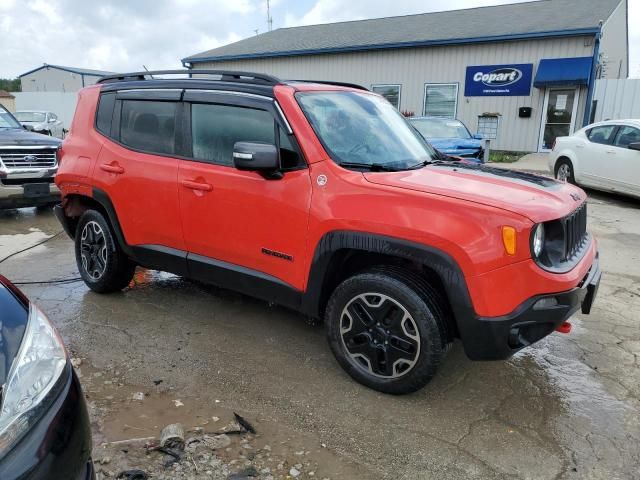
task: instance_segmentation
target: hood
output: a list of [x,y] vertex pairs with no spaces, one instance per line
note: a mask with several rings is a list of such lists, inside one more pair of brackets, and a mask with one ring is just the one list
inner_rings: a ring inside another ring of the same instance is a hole
[[14,360],[20,348],[28,320],[28,302],[24,296],[3,277],[0,274],[0,311],[2,311],[2,320],[0,323],[0,386],[4,385]]
[[563,217],[576,209],[586,198],[585,193],[577,187],[545,177],[504,169],[488,167],[480,165],[460,162],[438,162],[420,169],[397,172],[372,172],[364,173],[366,180],[372,183],[452,197],[475,203],[479,203],[509,211],[525,216],[536,223]]
[[439,150],[445,153],[461,150],[477,150],[481,148],[481,141],[476,139],[452,138],[435,138],[429,139],[429,143]]
[[46,135],[40,134],[23,129],[19,129],[0,129],[0,147],[19,146],[44,146],[59,147],[63,141]]

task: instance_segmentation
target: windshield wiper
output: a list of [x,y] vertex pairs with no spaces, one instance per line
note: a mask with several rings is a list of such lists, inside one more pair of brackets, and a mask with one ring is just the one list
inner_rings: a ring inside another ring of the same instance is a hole
[[339,165],[346,168],[363,168],[368,170],[372,172],[395,172],[405,169],[403,168],[397,168],[382,164],[376,163],[368,164],[370,163],[346,162],[340,162]]

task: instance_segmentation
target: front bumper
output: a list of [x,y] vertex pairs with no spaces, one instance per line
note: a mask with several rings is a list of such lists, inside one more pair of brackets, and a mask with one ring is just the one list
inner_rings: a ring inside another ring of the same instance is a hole
[[60,202],[60,192],[57,186],[45,178],[42,183],[49,185],[48,192],[46,188],[38,191],[31,186],[36,182],[32,182],[18,185],[8,185],[0,183],[0,209],[5,208],[18,208],[45,205]]
[[524,302],[510,314],[498,317],[477,317],[468,324],[462,340],[466,354],[471,360],[496,360],[508,358],[521,349],[543,338],[551,333],[579,309],[585,314],[589,314],[602,276],[597,253],[589,270],[578,286],[568,291],[557,293],[534,296]]
[[91,460],[91,436],[89,420],[83,394],[78,380],[70,365],[68,364],[67,381],[59,395],[45,414],[5,456],[0,459],[0,479],[52,479],[91,480],[96,477]]

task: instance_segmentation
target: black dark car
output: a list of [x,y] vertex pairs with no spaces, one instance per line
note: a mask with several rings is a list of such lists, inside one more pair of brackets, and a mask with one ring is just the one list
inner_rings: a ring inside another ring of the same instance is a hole
[[59,335],[45,315],[5,278],[0,276],[0,480],[23,479],[59,479],[70,480],[95,478],[91,456],[91,435],[88,414],[80,385]]

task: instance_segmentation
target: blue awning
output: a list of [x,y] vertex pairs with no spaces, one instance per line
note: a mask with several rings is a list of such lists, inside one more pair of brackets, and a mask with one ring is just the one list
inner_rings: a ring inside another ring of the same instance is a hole
[[541,59],[534,81],[534,87],[577,85],[588,85],[592,70],[592,65],[593,61],[592,57],[577,57],[573,58]]

